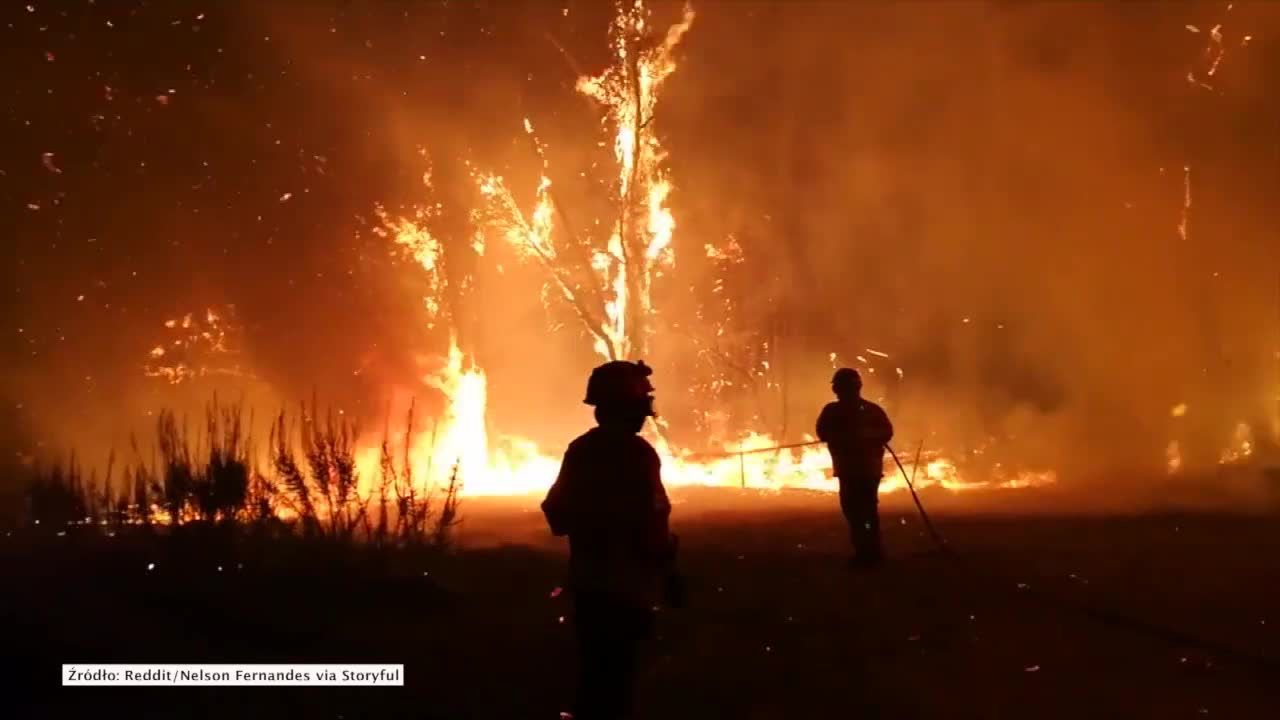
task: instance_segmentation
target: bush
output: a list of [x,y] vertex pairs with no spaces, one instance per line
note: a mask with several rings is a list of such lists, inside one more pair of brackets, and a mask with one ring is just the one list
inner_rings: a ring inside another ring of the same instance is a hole
[[427,488],[418,483],[410,450],[414,433],[414,407],[409,408],[400,442],[402,454],[393,446],[389,420],[384,431],[377,477],[364,488],[356,460],[357,424],[327,409],[321,416],[317,402],[301,405],[296,420],[283,410],[269,424],[266,444],[254,444],[252,414],[246,425],[243,404],[220,405],[216,396],[205,410],[203,433],[192,437],[187,419],[166,408],[158,414],[151,463],[145,461],[136,438],[131,438],[132,460],[124,466],[119,483],[112,480],[117,464],[114,451],[108,458],[103,483],[97,483],[95,470],[87,482],[75,453],[47,468],[35,468],[27,488],[22,520],[28,525],[61,528],[73,524],[111,528],[165,526],[171,535],[183,527],[200,526],[287,532],[299,537],[406,547],[446,548],[459,521],[460,485],[456,463],[446,488]]

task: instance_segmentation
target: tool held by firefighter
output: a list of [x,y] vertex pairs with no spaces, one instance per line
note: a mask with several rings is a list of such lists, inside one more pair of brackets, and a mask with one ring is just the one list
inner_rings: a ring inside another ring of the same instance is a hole
[[597,425],[570,443],[557,478],[541,506],[553,535],[569,538],[568,590],[573,603],[573,624],[579,651],[579,675],[574,717],[622,717],[629,708],[640,643],[649,635],[655,606],[662,603],[677,607],[684,602],[684,583],[675,569],[677,540],[669,531],[670,504],[661,480],[660,459],[653,447],[639,434],[647,419],[655,416],[651,369],[642,362],[613,361],[595,368],[588,381],[584,403],[593,406]]
[[[929,517],[915,489],[913,478],[915,471],[919,466],[920,451],[918,450],[911,475],[908,475],[902,463],[893,448],[886,443],[884,447],[891,455],[903,477],[923,522],[939,550],[945,552],[950,549],[942,535],[938,532]],[[919,448],[923,450],[923,442]]]

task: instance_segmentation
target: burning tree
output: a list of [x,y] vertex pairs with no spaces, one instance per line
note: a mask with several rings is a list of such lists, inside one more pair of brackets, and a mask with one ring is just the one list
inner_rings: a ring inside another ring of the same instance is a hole
[[[543,298],[567,308],[590,339],[596,355],[607,360],[642,358],[654,351],[649,342],[658,329],[680,339],[681,360],[698,432],[705,443],[729,449],[770,447],[780,442],[758,431],[765,401],[781,400],[780,427],[786,435],[786,392],[779,380],[778,322],[744,324],[747,294],[756,290],[744,262],[744,250],[732,234],[687,256],[713,279],[680,306],[680,318],[658,312],[654,286],[676,265],[672,243],[676,222],[668,203],[672,189],[665,151],[655,131],[660,90],[676,68],[675,51],[692,25],[695,13],[686,6],[680,19],[664,31],[654,27],[643,0],[620,0],[608,33],[614,62],[598,74],[580,74],[574,88],[603,111],[599,121],[612,142],[612,172],[602,182],[608,202],[592,206],[580,195],[570,207],[556,191],[548,147],[536,132],[534,118],[523,117],[523,130],[537,164],[532,203],[525,208],[502,175],[463,162],[473,184],[441,181],[441,191],[469,184],[479,195],[463,221],[455,202],[430,200],[407,217],[392,217],[380,208],[381,232],[413,258],[426,274],[426,308],[429,326],[444,325],[450,333],[449,351],[423,381],[443,395],[447,403],[428,431],[417,435],[405,452],[429,469],[423,485],[441,487],[454,467],[459,468],[468,494],[512,494],[546,489],[559,463],[528,439],[491,432],[486,423],[486,377],[468,350],[461,312],[472,277],[471,261],[495,262],[486,256],[488,245],[510,246],[518,258],[538,268],[544,278]],[[660,425],[657,449],[663,455],[666,480],[675,484],[745,484],[748,471],[769,485],[831,489],[835,484],[821,469],[830,465],[824,449],[806,446],[795,458],[789,453],[722,458],[693,456],[675,451]],[[964,487],[951,462],[929,458],[920,483]],[[422,178],[430,193],[436,193],[430,170]],[[1019,487],[1041,481],[1018,477]],[[745,401],[735,413],[733,399]]]
[[652,286],[654,277],[674,261],[670,245],[676,222],[666,203],[672,186],[663,164],[665,154],[653,128],[659,90],[676,67],[672,53],[691,26],[695,13],[686,7],[682,20],[660,37],[649,24],[650,13],[640,0],[630,4],[620,2],[609,36],[616,63],[597,75],[578,78],[577,91],[596,101],[605,111],[601,121],[612,134],[617,173],[610,186],[615,218],[605,225],[609,234],[598,238],[570,222],[567,210],[554,193],[546,152],[528,117],[523,124],[541,164],[534,210],[527,214],[520,209],[501,175],[475,173],[485,203],[474,215],[478,225],[498,232],[525,258],[539,262],[554,287],[593,338],[595,351],[610,360],[646,355],[653,316]]
[[[620,0],[608,34],[614,62],[597,75],[579,75],[574,88],[604,110],[600,122],[611,141],[616,172],[607,182],[611,217],[582,225],[573,222],[562,198],[556,194],[546,150],[527,116],[523,127],[540,165],[532,212],[523,212],[502,176],[474,171],[483,203],[471,216],[481,235],[496,235],[544,270],[552,296],[559,296],[591,337],[596,354],[607,360],[647,357],[651,354],[650,340],[662,319],[654,299],[654,283],[674,267],[673,237],[677,222],[667,203],[673,187],[665,162],[667,155],[656,133],[658,99],[664,84],[677,68],[675,51],[691,27],[696,14],[686,5],[680,20],[664,32],[651,24],[651,14],[641,0]],[[693,256],[713,278],[708,293],[697,293],[692,310],[681,321],[669,320],[661,325],[690,347],[689,390],[703,402],[696,419],[699,430],[727,430],[706,407],[724,407],[727,394],[744,392],[755,406],[750,419],[758,421],[763,401],[782,388],[771,378],[769,334],[757,328],[733,328],[738,302],[727,287],[744,260],[743,249],[731,234],[718,243],[704,242],[702,256]],[[785,433],[785,391],[780,425]]]

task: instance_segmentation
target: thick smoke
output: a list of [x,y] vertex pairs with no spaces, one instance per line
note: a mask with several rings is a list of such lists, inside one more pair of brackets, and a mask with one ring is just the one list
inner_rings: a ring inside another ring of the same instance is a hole
[[[796,7],[715,5],[707,12],[681,87],[680,122],[696,129],[671,141],[691,213],[750,239],[748,255],[766,256],[775,276],[759,278],[780,300],[796,375],[815,389],[796,411],[818,402],[827,351],[874,361],[874,387],[904,418],[903,436],[960,448],[981,446],[983,438],[1016,436],[1015,452],[1078,481],[1160,470],[1169,440],[1178,438],[1188,458],[1212,465],[1241,421],[1263,427],[1274,409],[1278,304],[1274,215],[1259,188],[1277,182],[1275,142],[1260,139],[1276,110],[1254,84],[1266,84],[1267,29],[1277,27],[1274,8],[1179,4],[941,3],[870,7],[817,2]],[[1210,29],[1220,22],[1226,54],[1211,78]],[[1187,166],[1192,196],[1187,239],[1179,237]],[[1190,409],[1176,422],[1170,410],[1182,402]],[[1239,147],[1251,141],[1267,148],[1256,154]],[[889,359],[870,357],[865,348],[887,351]],[[1214,88],[1192,86],[1189,72]]]

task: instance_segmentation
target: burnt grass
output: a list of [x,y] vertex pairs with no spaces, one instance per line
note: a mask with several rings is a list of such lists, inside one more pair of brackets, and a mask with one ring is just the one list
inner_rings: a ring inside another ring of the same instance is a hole
[[[682,537],[682,565],[692,585],[689,608],[662,612],[645,661],[639,718],[923,718],[1274,717],[1280,702],[1280,518],[1274,514],[1180,513],[1074,516],[1046,514],[967,514],[944,504],[934,520],[956,552],[936,553],[915,514],[900,496],[887,503],[884,526],[893,562],[872,574],[846,571],[843,527],[830,496],[772,496],[708,491],[676,494],[673,524]],[[110,538],[90,528],[16,530],[0,539],[0,614],[5,632],[6,717],[556,718],[570,696],[572,652],[566,597],[552,597],[564,567],[564,545],[546,534],[535,501],[466,501],[456,549],[413,551],[195,529],[180,534],[121,532]],[[405,688],[59,688],[62,662],[390,662],[406,664]]]

